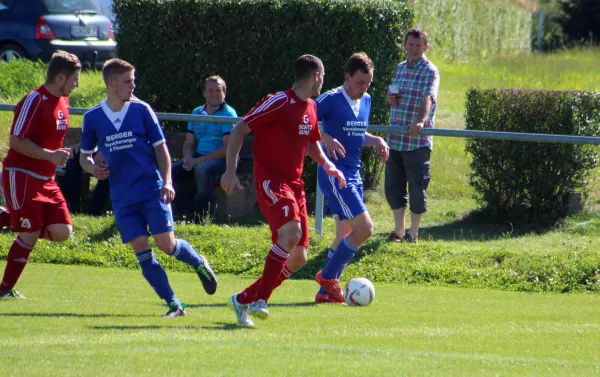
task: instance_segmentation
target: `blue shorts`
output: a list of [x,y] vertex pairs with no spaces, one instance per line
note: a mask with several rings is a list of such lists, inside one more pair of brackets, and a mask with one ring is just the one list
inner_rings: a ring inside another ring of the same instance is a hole
[[350,174],[342,171],[345,175],[347,182],[347,188],[340,189],[336,178],[327,175],[321,167],[318,167],[318,182],[319,186],[323,192],[327,205],[327,213],[337,215],[340,220],[349,220],[359,215],[367,210],[364,201],[363,184],[359,172]]
[[172,213],[170,205],[165,204],[163,200],[159,196],[159,190],[156,196],[141,202],[126,206],[114,206],[113,210],[116,222],[119,229],[122,242],[127,243],[136,238],[142,236],[148,236],[150,231],[151,234],[159,234],[167,232],[174,231],[174,225]]

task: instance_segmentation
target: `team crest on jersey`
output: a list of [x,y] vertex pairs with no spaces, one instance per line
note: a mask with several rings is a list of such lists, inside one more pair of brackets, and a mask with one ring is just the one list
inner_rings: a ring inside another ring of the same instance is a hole
[[310,123],[310,119],[308,115],[309,114],[304,114],[303,118],[304,124],[300,124],[299,127],[299,135],[304,136],[309,135],[311,132],[313,127]]
[[57,126],[57,131],[63,131],[67,130],[68,126],[68,119],[65,119],[65,115],[62,110],[58,110],[57,113],[58,120],[56,120]]

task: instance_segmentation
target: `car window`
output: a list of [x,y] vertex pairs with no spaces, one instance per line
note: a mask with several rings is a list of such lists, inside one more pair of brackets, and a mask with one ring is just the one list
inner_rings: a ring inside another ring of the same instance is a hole
[[49,13],[78,13],[82,12],[87,13],[93,13],[104,14],[103,10],[100,4],[102,0],[43,0],[43,1]]
[[9,8],[13,6],[14,0],[0,0],[0,10],[4,10]]

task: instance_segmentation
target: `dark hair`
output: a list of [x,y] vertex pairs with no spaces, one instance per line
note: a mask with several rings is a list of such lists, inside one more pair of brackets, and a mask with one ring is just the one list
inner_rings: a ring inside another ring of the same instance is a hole
[[204,82],[203,87],[203,91],[205,91],[209,82],[215,82],[219,84],[222,88],[223,91],[226,91],[226,85],[225,81],[221,77],[217,75],[215,75],[208,77]]
[[353,54],[348,60],[345,66],[345,73],[349,73],[352,77],[358,71],[364,73],[368,73],[374,69],[374,65],[371,59],[363,52],[359,52]]
[[131,64],[123,60],[117,58],[113,58],[105,62],[102,71],[103,79],[106,85],[111,75],[118,75],[122,74],[126,72],[130,72],[135,70],[135,67]]
[[301,81],[310,77],[316,72],[323,70],[323,64],[321,60],[317,57],[312,55],[304,55],[297,59],[294,66],[294,77],[296,82]]
[[80,70],[81,70],[82,66],[77,56],[61,50],[56,50],[58,51],[54,52],[48,65],[46,77],[46,82],[50,84],[54,82],[57,76],[61,73],[68,77],[72,76],[75,73]]
[[428,44],[428,36],[426,32],[419,28],[413,28],[407,32],[405,39],[405,43],[410,35],[411,36],[415,38],[422,38],[424,43],[424,44]]

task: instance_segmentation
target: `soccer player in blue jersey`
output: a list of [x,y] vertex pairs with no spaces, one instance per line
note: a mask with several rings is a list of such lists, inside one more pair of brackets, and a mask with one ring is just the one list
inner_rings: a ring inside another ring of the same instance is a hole
[[363,185],[360,173],[362,146],[375,147],[378,155],[386,162],[389,150],[384,139],[367,133],[371,106],[371,96],[366,92],[372,83],[374,65],[366,53],[355,53],[348,60],[345,67],[345,78],[343,86],[331,90],[316,98],[318,117],[323,123],[323,142],[330,157],[337,168],[343,172],[347,183],[346,188],[339,188],[335,177],[329,176],[319,166],[318,171],[318,183],[327,201],[327,211],[335,216],[336,228],[336,238],[331,247],[325,267],[314,278],[322,286],[314,298],[317,303],[344,303],[344,298],[338,281],[344,269],[360,247],[369,239],[373,232],[373,224],[363,200]]
[[[185,315],[184,307],[171,288],[166,273],[150,248],[148,240],[148,229],[153,236],[159,249],[193,267],[199,277],[206,292],[212,295],[217,289],[217,279],[206,258],[198,254],[188,242],[174,237],[174,227],[170,204],[176,195],[172,186],[170,157],[160,125],[151,107],[133,96],[135,85],[135,67],[129,63],[118,59],[111,59],[105,63],[102,74],[107,88],[107,98],[84,115],[80,161],[82,168],[100,180],[109,178],[110,192],[115,218],[123,243],[129,243],[135,252],[145,278],[159,296],[170,307],[165,317],[175,317]],[[95,164],[91,154],[98,150],[103,154],[104,163]],[[158,171],[153,159],[153,150],[157,153]]]

